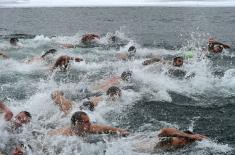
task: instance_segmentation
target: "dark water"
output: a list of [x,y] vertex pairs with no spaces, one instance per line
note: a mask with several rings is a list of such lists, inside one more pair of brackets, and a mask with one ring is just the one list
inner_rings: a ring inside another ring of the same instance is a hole
[[[207,37],[212,36],[232,46],[232,49],[228,51],[227,55],[223,55],[213,60],[211,58],[212,66],[201,72],[210,71],[217,67],[224,71],[231,69],[235,69],[234,47],[235,47],[235,8],[172,8],[150,7],[125,8],[32,8],[10,9],[0,9],[0,36],[2,41],[6,40],[10,37],[15,35],[21,38],[33,38],[41,34],[48,37],[55,36],[73,36],[77,33],[94,32],[104,35],[110,32],[118,31],[123,33],[130,39],[137,43],[141,49],[147,48],[147,50],[156,49],[178,50],[181,48],[197,48],[201,46],[206,46]],[[177,85],[169,85],[166,80],[159,81],[163,86],[167,85],[166,93],[170,96],[171,101],[153,100],[154,93],[143,90],[142,83],[137,89],[137,93],[141,94],[138,100],[133,101],[132,106],[128,106],[120,113],[118,112],[114,115],[108,113],[105,117],[109,122],[117,121],[120,127],[127,128],[134,132],[149,130],[156,131],[167,126],[160,122],[167,122],[171,124],[176,124],[181,129],[186,129],[193,124],[193,131],[206,135],[219,144],[227,144],[234,149],[235,145],[235,91],[234,73],[230,80],[219,78],[199,78],[192,82],[192,87],[186,86],[179,81],[174,81]],[[3,84],[21,83],[20,80],[28,79],[32,85],[25,86],[24,84],[16,86],[7,87],[4,92],[1,92],[1,97],[7,96],[14,100],[26,100],[38,90],[34,88],[33,80],[38,81],[45,76],[42,72],[25,75],[17,75],[13,72],[13,76],[4,74],[8,72],[1,72],[0,83]],[[75,75],[67,76],[67,82],[75,82],[81,79],[76,79]],[[13,50],[13,54],[15,58],[26,57],[21,50],[19,55]],[[36,48],[28,48],[34,50],[34,54],[41,52]],[[150,129],[145,129],[145,124],[150,124]],[[208,88],[205,86],[207,82],[200,82],[204,80],[208,81]],[[90,77],[97,78],[93,73]],[[209,152],[208,154],[216,154],[216,152]],[[98,62],[106,59],[99,58]],[[43,44],[42,46],[53,46]],[[206,87],[205,89],[200,89],[200,87]],[[105,67],[102,72],[106,72]],[[193,151],[188,153],[193,155]],[[151,83],[146,87],[150,87]],[[92,57],[88,55],[87,58]],[[184,152],[181,154],[188,154]]]

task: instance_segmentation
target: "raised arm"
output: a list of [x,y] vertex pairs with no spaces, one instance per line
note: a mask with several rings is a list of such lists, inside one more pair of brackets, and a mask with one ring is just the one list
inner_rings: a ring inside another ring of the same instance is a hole
[[10,121],[12,119],[13,115],[13,114],[9,108],[2,102],[4,101],[0,101],[0,112],[3,112],[4,113],[4,117],[6,121]]
[[72,101],[71,101],[67,99],[62,95],[64,95],[63,92],[59,91],[54,91],[51,96],[55,104],[59,106],[60,110],[64,112],[66,114],[68,114],[72,109]]
[[129,132],[123,129],[117,128],[112,127],[103,125],[92,125],[91,128],[91,132],[93,133],[104,134],[102,133],[107,134],[119,134],[123,136],[128,136],[129,134]]

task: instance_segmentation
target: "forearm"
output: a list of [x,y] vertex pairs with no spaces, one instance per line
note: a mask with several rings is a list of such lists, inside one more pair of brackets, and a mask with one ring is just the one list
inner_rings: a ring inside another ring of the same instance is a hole
[[5,111],[9,110],[5,104],[1,101],[0,102],[0,112],[7,112]]
[[66,99],[62,96],[56,96],[53,100],[55,104],[59,106],[61,110],[62,111],[66,113],[68,113],[72,108],[72,102]]
[[190,134],[185,133],[174,128],[166,128],[162,129],[161,133],[157,136],[162,137],[181,137],[188,138],[192,138],[192,135]]
[[92,132],[97,133],[103,134],[101,133],[110,134],[115,134],[120,133],[124,131],[123,129],[116,128],[108,126],[100,125],[93,125],[92,128]]

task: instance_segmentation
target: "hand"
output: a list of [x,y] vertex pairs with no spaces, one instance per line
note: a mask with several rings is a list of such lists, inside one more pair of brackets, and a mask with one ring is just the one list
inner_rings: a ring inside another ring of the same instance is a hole
[[230,46],[225,44],[223,44],[223,47],[226,48],[230,48]]
[[191,136],[192,139],[200,141],[204,139],[207,139],[207,137],[199,134],[195,134]]
[[12,119],[13,115],[13,113],[9,110],[8,109],[5,113],[4,117],[6,121],[10,121]]

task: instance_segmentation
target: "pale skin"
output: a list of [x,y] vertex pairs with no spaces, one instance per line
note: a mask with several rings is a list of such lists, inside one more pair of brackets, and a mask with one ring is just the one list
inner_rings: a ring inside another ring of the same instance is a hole
[[97,86],[96,87],[97,90],[104,92],[106,92],[108,89],[109,88],[112,86],[116,86],[120,84],[121,78],[120,76],[114,76],[105,81],[101,84]]
[[128,53],[126,52],[122,52],[124,53],[117,53],[117,55],[116,55],[118,59],[126,61],[127,59],[128,61]]
[[141,64],[145,65],[149,65],[155,63],[159,63],[171,65],[179,67],[183,65],[183,59],[181,58],[177,58],[175,61],[174,59],[172,63],[172,61],[167,61],[162,59],[158,57],[154,57],[156,58],[153,58],[146,60]]
[[164,128],[164,130],[163,128],[158,136],[161,137],[175,137],[188,138],[194,140],[198,140],[200,141],[207,138],[208,137],[198,134],[188,134],[179,130],[178,130],[174,128]]
[[116,128],[104,125],[95,124],[91,124],[90,121],[89,117],[87,115],[83,115],[82,118],[83,119],[82,123],[76,123],[76,125],[74,126],[57,129],[49,132],[48,134],[52,136],[56,136],[60,135],[65,136],[83,136],[89,134],[119,134],[123,136],[127,136],[129,134],[126,130],[118,128]]
[[4,117],[6,121],[10,121],[12,119],[13,115],[13,114],[9,108],[1,101],[0,102],[0,112],[4,113]]
[[13,114],[11,110],[1,101],[0,102],[0,112],[3,112],[4,113],[4,117],[6,121],[10,121],[13,122],[15,128],[21,127],[24,124],[26,124],[30,122],[30,118],[23,112],[21,112],[16,115],[14,120],[11,118],[13,118]]
[[146,139],[140,143],[134,146],[136,150],[136,151],[145,152],[154,152],[155,149],[174,149],[181,148],[190,144],[196,141],[200,141],[206,139],[207,139],[207,137],[203,135],[197,134],[191,134],[183,132],[174,128],[163,128],[158,135],[158,137],[169,137],[173,139],[168,143],[169,142],[163,143],[156,138],[150,139]]
[[[73,108],[74,103],[71,101],[65,98],[62,91],[54,91],[52,94],[52,98],[55,104],[59,106],[60,110],[64,112],[66,114],[70,113],[70,112]],[[102,97],[92,97],[90,101],[95,105],[93,106],[97,106],[98,104],[102,99]]]

